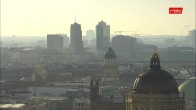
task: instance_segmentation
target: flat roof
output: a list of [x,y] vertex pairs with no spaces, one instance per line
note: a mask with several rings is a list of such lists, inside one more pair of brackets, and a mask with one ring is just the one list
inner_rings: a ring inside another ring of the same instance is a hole
[[2,104],[1,103],[0,108],[20,108],[26,104]]
[[11,108],[20,108],[24,106],[26,104],[15,104],[10,107]]
[[1,108],[8,108],[14,104],[2,104],[0,107]]

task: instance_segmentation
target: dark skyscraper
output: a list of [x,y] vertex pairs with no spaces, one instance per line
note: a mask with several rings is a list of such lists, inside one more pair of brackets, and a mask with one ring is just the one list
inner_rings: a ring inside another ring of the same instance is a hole
[[103,51],[107,50],[110,44],[110,26],[105,24],[107,23],[102,21],[101,22],[100,21],[96,27],[96,46],[97,50],[102,50]]
[[52,50],[62,50],[63,48],[63,35],[59,34],[48,34],[47,37],[47,49]]
[[80,53],[84,50],[83,49],[82,34],[81,25],[77,23],[73,23],[75,24],[71,24],[70,35],[70,51],[73,53]]

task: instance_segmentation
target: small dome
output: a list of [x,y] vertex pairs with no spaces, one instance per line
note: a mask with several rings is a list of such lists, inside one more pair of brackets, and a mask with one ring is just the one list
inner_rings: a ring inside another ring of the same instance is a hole
[[111,46],[107,51],[104,57],[106,59],[115,59],[116,57],[115,53],[112,49]]
[[179,87],[180,94],[181,92],[183,95],[183,91],[185,94],[185,98],[189,99],[193,99],[196,100],[196,77],[193,77],[189,79],[182,83]]
[[148,70],[145,71],[137,77],[134,83],[133,88],[133,93],[142,94],[148,94],[152,93],[155,94],[174,94],[179,93],[178,89],[178,85],[176,81],[171,74],[166,71],[161,69],[159,58],[159,55],[155,52],[154,52],[151,58],[150,66]]

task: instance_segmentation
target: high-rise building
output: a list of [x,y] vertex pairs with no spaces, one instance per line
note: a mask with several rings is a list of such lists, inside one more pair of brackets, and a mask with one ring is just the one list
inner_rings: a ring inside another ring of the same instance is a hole
[[95,34],[94,30],[90,29],[86,31],[86,36],[88,40],[88,42],[91,42],[92,38],[93,40],[95,36]]
[[97,50],[104,51],[106,51],[108,48],[110,44],[110,26],[105,24],[107,23],[102,21],[101,22],[100,21],[96,27],[96,46]]
[[63,46],[64,48],[69,47],[69,37],[65,34],[63,38],[63,43],[64,41]]
[[63,48],[63,35],[61,34],[48,34],[47,37],[47,49],[52,50],[62,50]]
[[189,30],[189,35],[187,37],[187,45],[195,49],[193,50],[196,51],[195,43],[196,37],[196,30],[195,29],[190,31]]
[[69,46],[71,53],[80,53],[84,50],[83,49],[82,34],[81,25],[77,23],[73,23],[75,24],[71,24],[70,35],[70,46]]

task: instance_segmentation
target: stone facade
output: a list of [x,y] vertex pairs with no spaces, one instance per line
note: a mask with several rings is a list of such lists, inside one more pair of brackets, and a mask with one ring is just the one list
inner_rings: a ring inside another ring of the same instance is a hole
[[104,61],[103,64],[103,70],[102,77],[102,81],[117,81],[118,79],[118,61],[114,52],[112,49],[113,48],[109,48],[105,55]]

